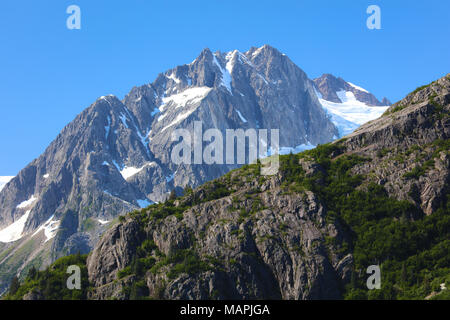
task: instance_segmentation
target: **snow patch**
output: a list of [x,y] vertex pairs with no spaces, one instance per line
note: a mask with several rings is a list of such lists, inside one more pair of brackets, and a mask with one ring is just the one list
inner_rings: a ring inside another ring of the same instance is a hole
[[265,46],[261,47],[256,50],[252,53],[252,58],[256,56],[261,52],[264,47]]
[[[173,126],[182,121],[195,111],[198,106],[197,104],[201,102],[208,94],[212,89],[207,87],[199,87],[197,88],[192,88],[188,89],[183,92],[173,96],[169,97],[163,99],[166,104],[159,109],[163,108],[171,102],[175,105],[175,108],[185,107],[189,103],[193,107],[183,112],[178,114],[174,120],[163,128],[160,132],[164,131],[170,127]],[[158,118],[158,122],[165,118],[169,114],[165,113]]]
[[17,208],[21,209],[29,207],[32,203],[36,201],[37,199],[33,194],[28,200],[24,201],[18,205],[17,204]]
[[107,126],[103,127],[105,128],[105,139],[107,140],[109,135],[111,123],[111,118],[108,114],[107,119]]
[[229,52],[227,53],[226,58],[227,64],[226,62],[226,67],[225,67],[229,74],[231,75],[233,70],[234,64],[235,64],[234,61],[236,55],[240,53],[236,50],[235,51]]
[[39,232],[43,230],[46,238],[45,242],[49,241],[51,239],[55,236],[57,232],[56,232],[60,225],[60,221],[59,220],[53,221],[54,217],[54,215],[52,215],[42,226],[38,228],[36,232],[32,235],[34,236],[38,234]]
[[232,81],[231,74],[227,69],[226,67],[224,70],[220,64],[215,55],[213,55],[214,62],[218,67],[221,72],[222,76],[222,80],[221,85],[224,86],[232,95],[231,84]]
[[0,231],[0,242],[5,243],[13,242],[18,240],[21,239],[23,232],[24,227],[26,223],[31,210],[27,210],[25,214],[20,218],[16,221],[7,227]]
[[362,102],[358,101],[352,92],[342,90],[336,93],[342,103],[336,103],[322,99],[320,93],[315,90],[317,96],[322,106],[330,117],[332,121],[338,129],[340,138],[341,137],[351,133],[363,124],[379,117],[390,107],[388,106],[369,106]]
[[268,85],[269,84],[265,77],[263,76],[259,73],[257,74],[265,83],[266,84]]
[[149,139],[148,137],[151,131],[150,129],[144,136],[139,130],[136,131],[138,136],[139,137],[142,144],[146,150],[147,154],[150,155],[149,150],[148,144],[147,141]]
[[164,119],[167,115],[168,114],[164,114],[160,116],[159,116],[157,121],[159,122],[160,121]]
[[[196,87],[194,88],[189,88],[180,93],[166,97],[162,98],[163,104],[157,109],[161,112],[163,112],[166,106],[170,103],[174,104],[176,108],[184,107],[188,104],[194,104],[199,102],[204,99],[207,95],[212,89],[208,87]],[[162,120],[160,115],[158,121]]]
[[128,119],[125,114],[121,113],[120,114],[120,119],[125,127],[128,129],[129,129],[129,127],[126,122]]
[[103,220],[101,219],[97,219],[98,222],[103,225],[108,224],[110,221]]
[[140,168],[130,167],[125,166],[120,172],[124,179],[126,180],[131,177],[143,170],[145,166],[144,166]]
[[182,81],[176,77],[173,72],[168,76],[166,76],[167,78],[172,80],[176,83],[178,84]]
[[141,167],[140,168],[132,167],[125,166],[122,170],[114,160],[113,162],[114,164],[117,169],[125,180],[126,180],[131,177],[143,170],[144,168],[148,166],[152,166],[156,165],[156,162],[149,162],[145,164]]
[[238,53],[239,61],[245,63],[254,68],[255,67],[254,65],[245,55],[238,51]]
[[321,93],[315,88],[317,87],[314,87],[314,91],[316,95],[319,100],[322,99],[323,99],[323,97]]
[[239,110],[235,109],[242,122],[247,123],[247,120],[244,118]]

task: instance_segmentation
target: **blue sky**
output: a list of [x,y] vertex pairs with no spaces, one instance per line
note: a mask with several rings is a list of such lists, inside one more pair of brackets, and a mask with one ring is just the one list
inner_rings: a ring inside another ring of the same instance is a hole
[[[112,93],[122,98],[132,87],[154,81],[158,73],[180,64],[189,63],[206,47],[222,51],[237,49],[242,51],[268,43],[286,54],[313,79],[323,73],[332,73],[367,89],[381,99],[385,95],[394,102],[420,85],[430,82],[450,72],[450,46],[449,1],[345,0],[276,0],[228,0],[160,1],[130,0],[125,1],[89,0],[56,1],[52,0],[30,1],[15,0],[2,3],[0,14],[0,109],[0,175],[16,175],[21,168],[40,155],[65,125],[100,96]],[[66,9],[71,3],[81,7],[82,30],[67,30],[66,25]],[[369,30],[366,26],[366,8],[373,3],[381,8],[382,30]]]

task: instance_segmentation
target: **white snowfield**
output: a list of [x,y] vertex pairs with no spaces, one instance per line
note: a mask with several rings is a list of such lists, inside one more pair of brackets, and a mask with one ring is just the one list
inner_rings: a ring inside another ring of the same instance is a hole
[[32,236],[36,236],[39,232],[43,230],[46,238],[45,242],[49,241],[51,239],[55,236],[60,225],[60,221],[59,220],[53,221],[54,217],[54,215],[53,215],[40,227],[36,230]]
[[0,231],[0,242],[5,243],[13,242],[18,240],[21,239],[23,232],[24,227],[29,215],[31,211],[32,210],[28,210],[23,216],[7,227]]
[[124,179],[126,180],[132,176],[133,176],[143,170],[145,166],[144,166],[140,168],[128,167],[126,167],[122,170],[120,172]]
[[214,62],[222,73],[222,80],[221,85],[224,86],[232,95],[231,82],[232,84],[232,79],[230,69],[232,72],[232,64],[229,64],[227,61],[227,65],[226,68],[223,68],[218,61],[216,57],[216,55],[213,55]]
[[163,104],[159,108],[159,110],[164,113],[160,116],[159,115],[158,121],[162,120],[169,114],[164,112],[167,106],[169,106],[176,109],[183,108],[183,111],[178,114],[173,121],[159,131],[162,132],[186,119],[190,115],[197,109],[201,101],[208,95],[212,88],[206,87],[194,87],[184,90],[183,92],[163,98]]
[[163,112],[167,106],[171,103],[177,108],[184,107],[188,104],[192,104],[197,103],[204,99],[208,93],[212,90],[212,88],[206,87],[192,87],[194,88],[189,88],[185,90],[180,93],[169,96],[163,98],[163,104],[159,107],[159,111]]
[[34,203],[37,199],[33,194],[28,200],[24,201],[18,205],[17,204],[17,208],[21,209],[29,207],[32,203]]
[[0,192],[8,182],[13,178],[15,177],[13,176],[0,176]]
[[120,171],[121,174],[124,178],[126,180],[131,177],[143,170],[144,168],[148,166],[153,166],[157,164],[154,162],[150,162],[148,163],[147,163],[143,166],[141,168],[127,167]]
[[[0,231],[0,242],[5,243],[15,242],[25,236],[24,232],[24,228],[30,214],[31,210],[27,210],[23,216],[7,227]],[[60,225],[60,220],[54,221],[53,222],[54,216],[49,219],[33,233],[33,237],[43,230],[46,238],[45,243],[51,239],[55,236],[58,229]]]
[[172,79],[175,83],[179,84],[181,81],[180,79],[176,78],[175,74],[173,73],[172,73],[168,76],[167,77],[167,78]]
[[[129,166],[125,166],[122,170],[120,167],[117,163],[117,162],[113,160],[113,163],[116,168],[120,173],[125,180],[126,180],[135,175],[141,171],[146,167],[148,166],[152,166],[156,165],[156,162],[151,162],[145,163],[142,167],[138,168]],[[105,165],[109,166],[109,163],[106,161],[104,161],[102,165]]]
[[335,92],[343,103],[336,103],[322,99],[322,95],[316,91],[316,94],[322,106],[330,117],[332,121],[338,129],[340,138],[351,133],[360,126],[365,123],[381,116],[390,106],[369,106],[364,103],[357,100],[352,92],[344,91]]
[[98,222],[102,225],[104,225],[110,223],[110,221],[103,220],[101,219],[97,219]]
[[[160,132],[163,132],[167,129],[177,124],[185,119],[196,110],[200,102],[208,95],[212,88],[206,87],[192,87],[194,88],[189,88],[179,93],[163,98],[163,104],[158,108],[159,112],[162,112],[163,114],[159,116],[157,121],[163,120],[169,113],[164,112],[168,106],[175,109],[182,108],[187,109],[178,114],[174,120],[163,128]],[[191,108],[186,108],[188,106]]]

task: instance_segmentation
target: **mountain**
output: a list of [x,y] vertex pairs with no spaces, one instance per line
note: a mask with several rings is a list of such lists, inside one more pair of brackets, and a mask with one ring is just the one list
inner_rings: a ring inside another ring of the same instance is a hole
[[337,78],[330,74],[325,74],[320,77],[313,80],[316,94],[321,104],[330,116],[333,122],[338,129],[340,138],[352,132],[361,125],[382,115],[392,103],[385,97],[381,102],[372,94],[366,90],[341,78]]
[[361,102],[369,106],[384,106],[392,104],[385,96],[381,102],[372,94],[365,89],[346,81],[340,77],[336,77],[331,74],[323,74],[322,76],[313,80],[317,90],[318,90],[324,99],[328,101],[337,103],[341,103],[345,102],[345,98],[342,98],[339,94],[341,91],[354,93],[353,94],[356,100]]
[[[230,172],[193,190],[187,189],[185,195],[129,213],[106,232],[89,255],[65,257],[57,261],[53,267],[39,273],[33,272],[21,286],[8,295],[8,299],[42,299],[55,297],[102,299],[135,299],[142,298],[177,299],[416,299],[448,297],[450,234],[449,174],[450,162],[450,74],[426,86],[421,87],[390,107],[380,118],[367,123],[346,137],[301,153],[281,156],[279,172],[272,176],[260,175],[261,163],[251,164]],[[79,264],[83,271],[83,288],[77,291],[64,290],[64,268],[73,263]],[[380,264],[382,273],[381,290],[366,290],[367,267]],[[61,283],[60,289],[56,284],[49,290],[47,283]]]
[[[246,52],[233,51],[222,53],[204,49],[196,59],[189,64],[176,67],[158,75],[153,83],[133,88],[122,101],[112,95],[102,96],[67,125],[41,156],[20,171],[0,193],[0,294],[16,272],[23,276],[31,266],[46,266],[59,257],[77,252],[86,253],[92,250],[100,237],[122,214],[165,200],[173,189],[180,195],[185,187],[194,187],[221,176],[241,166],[236,160],[233,164],[177,164],[170,158],[179,141],[172,141],[172,135],[180,128],[186,129],[193,137],[195,124],[201,122],[203,133],[211,128],[218,129],[224,136],[228,129],[279,129],[279,153],[284,154],[302,151],[333,140],[355,129],[362,123],[376,118],[384,111],[383,107],[371,107],[362,102],[346,101],[336,106],[333,102],[320,98],[319,91],[326,85],[314,82],[285,55],[270,46],[266,45],[259,48],[252,48]],[[343,89],[354,91],[357,97],[366,97],[363,93],[359,94],[345,82],[342,87],[334,86],[339,95]],[[208,142],[204,140],[202,149],[206,149]]]
[[186,128],[192,135],[195,122],[201,121],[204,133],[209,128],[219,129],[223,134],[228,129],[279,129],[279,147],[284,152],[303,150],[332,140],[338,136],[338,131],[318,101],[311,80],[288,57],[272,47],[266,45],[243,53],[236,51],[223,53],[204,49],[192,63],[174,68],[158,75],[153,83],[133,88],[122,101],[112,95],[102,96],[67,125],[42,154],[23,169],[0,191],[0,292],[15,273],[24,274],[32,266],[47,265],[60,256],[77,252],[86,253],[90,251],[101,235],[118,216],[153,203],[164,201],[174,188],[178,193],[187,186],[195,187],[241,166],[237,164],[191,165],[171,162],[171,154],[178,141],[172,141],[171,137],[176,128]]

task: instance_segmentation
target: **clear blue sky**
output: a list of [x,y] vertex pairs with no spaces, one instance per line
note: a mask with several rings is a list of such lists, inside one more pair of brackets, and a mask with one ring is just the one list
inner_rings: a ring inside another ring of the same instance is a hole
[[[427,83],[450,72],[450,2],[446,0],[408,1],[386,0],[328,0],[269,0],[197,0],[192,1],[142,0],[114,1],[110,0],[34,1],[2,1],[0,16],[0,153],[0,175],[14,175],[29,162],[40,155],[65,125],[100,96],[112,93],[122,98],[132,87],[154,81],[158,73],[177,65],[192,62],[204,47],[224,51],[235,49],[246,51],[252,46],[271,45],[285,53],[312,78],[325,73],[332,73],[367,89],[380,98],[386,96],[394,102],[420,85]],[[73,3],[80,6],[82,14],[82,30],[68,30],[66,26],[66,8]],[[368,30],[366,26],[366,8],[371,4],[379,5],[382,13],[382,30]]]

